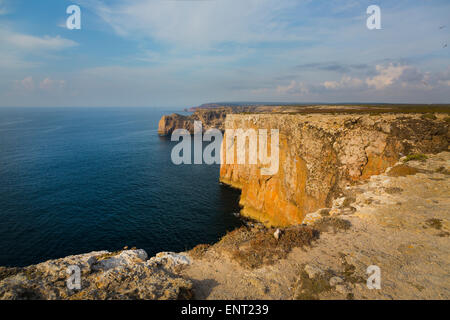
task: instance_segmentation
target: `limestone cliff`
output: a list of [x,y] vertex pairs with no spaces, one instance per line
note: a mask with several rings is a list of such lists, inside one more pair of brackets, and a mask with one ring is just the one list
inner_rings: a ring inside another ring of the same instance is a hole
[[220,107],[222,108],[206,109],[196,109],[192,115],[188,116],[179,115],[175,113],[171,115],[165,115],[159,120],[158,133],[163,136],[170,135],[175,129],[186,129],[192,134],[194,130],[194,121],[201,121],[203,125],[203,130],[206,130],[210,128],[215,128],[223,131],[223,126],[227,113],[236,113],[243,112],[243,110],[250,111],[255,110],[251,108],[231,107]]
[[285,226],[302,223],[306,214],[331,205],[333,199],[348,186],[382,172],[397,162],[401,156],[416,153],[433,153],[448,150],[450,137],[445,114],[434,117],[425,117],[418,114],[385,114],[381,115],[355,114],[314,114],[306,115],[296,114],[292,115],[280,114],[228,114],[225,121],[225,129],[279,129],[280,140],[279,172],[272,176],[261,176],[260,171],[261,165],[221,164],[220,181],[243,190],[240,202],[243,208],[241,214],[272,226]]
[[186,116],[174,113],[170,115],[165,115],[160,119],[158,129],[159,135],[164,136],[170,135],[175,129],[185,129],[192,133],[194,130],[194,121],[201,121],[203,125],[203,130],[205,131],[211,128],[215,128],[223,131],[225,119],[227,114],[252,113],[277,112],[285,112],[298,111],[297,108],[291,108],[275,106],[252,105],[240,106],[232,106],[228,105],[224,106],[214,104],[212,105],[207,105],[189,109],[189,111],[193,111],[193,114]]
[[[344,196],[333,201],[331,210],[324,208],[313,214],[308,214],[305,222],[310,226],[294,226],[282,229],[264,228],[261,224],[248,221],[245,226],[228,233],[214,245],[199,245],[188,252],[178,253],[163,252],[149,259],[144,250],[100,251],[57,259],[22,268],[0,268],[0,299],[195,299],[255,300],[326,299],[354,299],[358,300],[377,299],[450,299],[449,287],[450,217],[450,152],[442,152],[435,155],[402,158],[383,174],[374,176],[345,190]],[[367,267],[375,264],[382,269],[381,290],[373,290],[367,287]],[[67,271],[70,266],[78,266],[80,270],[80,288],[69,288],[71,274]]]

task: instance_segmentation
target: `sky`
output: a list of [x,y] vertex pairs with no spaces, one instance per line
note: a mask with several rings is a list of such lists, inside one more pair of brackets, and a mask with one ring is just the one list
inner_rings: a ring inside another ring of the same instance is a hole
[[[0,0],[0,106],[120,106],[189,107],[211,102],[256,101],[285,102],[327,102],[450,103],[450,26],[450,1],[446,0],[222,0],[77,0]],[[81,8],[81,30],[68,30],[66,8],[74,4]],[[366,23],[369,16],[367,9],[372,4],[381,8],[381,29],[369,30]]]

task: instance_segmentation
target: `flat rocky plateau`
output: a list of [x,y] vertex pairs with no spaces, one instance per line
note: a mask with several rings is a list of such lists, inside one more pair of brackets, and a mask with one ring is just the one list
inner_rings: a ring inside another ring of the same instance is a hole
[[[346,188],[339,198],[335,199],[331,208],[324,208],[307,215],[303,226],[296,226],[276,231],[251,222],[247,226],[231,232],[215,245],[201,245],[188,252],[178,253],[161,253],[149,260],[145,251],[136,249],[113,252],[102,251],[52,260],[24,268],[0,268],[0,299],[450,299],[450,221],[450,152],[443,152],[407,162],[404,158],[384,173]],[[68,289],[66,283],[68,278],[67,267],[71,265],[78,265],[81,271],[81,289]],[[366,282],[368,277],[367,267],[377,265],[381,271],[381,289],[368,289]]]
[[[450,206],[450,152],[443,152],[436,155],[430,155],[426,161],[409,161],[405,164],[401,161],[384,174],[373,176],[367,181],[348,188],[344,196],[335,200],[332,208],[324,209],[307,215],[305,222],[323,230],[310,247],[294,248],[285,259],[278,260],[274,264],[251,270],[245,268],[225,257],[217,245],[210,247],[201,261],[195,261],[182,272],[184,276],[193,280],[195,297],[201,299],[450,299],[450,226],[449,222]],[[367,267],[377,265],[381,271],[381,290],[367,288]]]

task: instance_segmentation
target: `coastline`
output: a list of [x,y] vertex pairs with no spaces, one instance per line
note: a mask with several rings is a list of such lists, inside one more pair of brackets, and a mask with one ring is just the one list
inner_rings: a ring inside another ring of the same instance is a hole
[[[350,157],[346,163],[343,158],[323,157],[323,153],[306,149],[313,158],[304,158],[310,168],[316,168],[316,179],[308,182],[312,175],[301,171],[297,182],[292,185],[311,189],[301,193],[303,204],[312,191],[328,195],[303,210],[299,219],[286,223],[271,223],[260,210],[247,203],[248,186],[262,186],[265,182],[258,175],[250,176],[248,167],[233,173],[236,167],[221,166],[220,182],[241,191],[242,216],[257,219],[227,234],[219,241],[211,245],[200,244],[185,253],[162,252],[150,258],[144,250],[125,248],[116,252],[100,251],[52,260],[22,268],[0,268],[0,299],[310,299],[449,299],[449,280],[447,276],[450,227],[448,214],[450,185],[450,153],[448,149],[448,116],[441,115],[426,117],[420,114],[375,116],[345,115],[328,117],[311,115],[234,114],[226,117],[224,128],[239,122],[245,126],[256,118],[259,125],[272,121],[272,127],[283,121],[284,134],[299,133],[292,126],[301,123],[303,128],[316,132],[318,136],[306,135],[314,146],[334,144],[341,138],[350,145],[350,155],[360,152],[377,155],[371,160],[369,156],[362,162],[372,170],[369,175],[363,166],[357,171],[351,171],[352,166],[359,166],[359,157]],[[367,268],[373,264],[383,269],[383,290],[371,290],[366,287]],[[81,288],[73,290],[67,287],[67,267],[77,265],[81,271]],[[327,174],[331,168],[340,174],[339,179],[321,179],[320,172]],[[365,136],[359,131],[363,126],[369,145],[345,137],[349,132],[352,138]],[[304,151],[289,148],[281,158],[285,161],[293,150],[295,160]],[[388,144],[396,147],[397,156],[379,162],[392,148]],[[397,155],[407,145],[411,152],[425,152],[401,156]],[[289,189],[278,189],[278,198],[289,195]],[[333,132],[333,140],[327,140],[326,130]],[[286,167],[280,172],[288,177],[290,168]],[[284,178],[276,177],[268,180],[281,182]],[[370,141],[377,141],[377,149],[370,145]],[[351,172],[358,173],[358,179],[352,179]],[[337,144],[341,150],[346,150],[345,145]],[[323,165],[320,161],[334,160]],[[283,211],[273,211],[269,214],[278,214]],[[324,181],[334,181],[329,186]],[[316,156],[319,162],[311,161]],[[426,286],[432,280],[433,286]]]
[[[296,226],[283,229],[279,240],[274,237],[274,230],[255,222],[235,230],[213,245],[200,245],[188,252],[174,253],[163,252],[149,259],[144,250],[130,249],[111,253],[104,251],[52,260],[24,268],[0,268],[0,298],[5,299],[267,299],[449,299],[448,259],[450,224],[448,215],[450,179],[450,152],[442,152],[421,161],[398,162],[384,174],[374,176],[367,181],[346,189],[345,199],[336,199],[332,206],[307,215],[306,226]],[[82,271],[82,290],[69,290],[66,286],[66,267],[71,264],[79,265]],[[382,277],[382,290],[371,290],[366,287],[367,267],[374,264],[381,267]],[[405,172],[405,166],[412,169]]]

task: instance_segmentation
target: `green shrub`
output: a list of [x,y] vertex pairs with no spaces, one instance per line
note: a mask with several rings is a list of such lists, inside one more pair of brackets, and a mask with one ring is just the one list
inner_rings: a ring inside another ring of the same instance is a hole
[[403,161],[403,162],[414,161],[412,160],[421,161],[425,161],[428,157],[426,155],[422,154],[410,154],[412,155],[408,155]]

